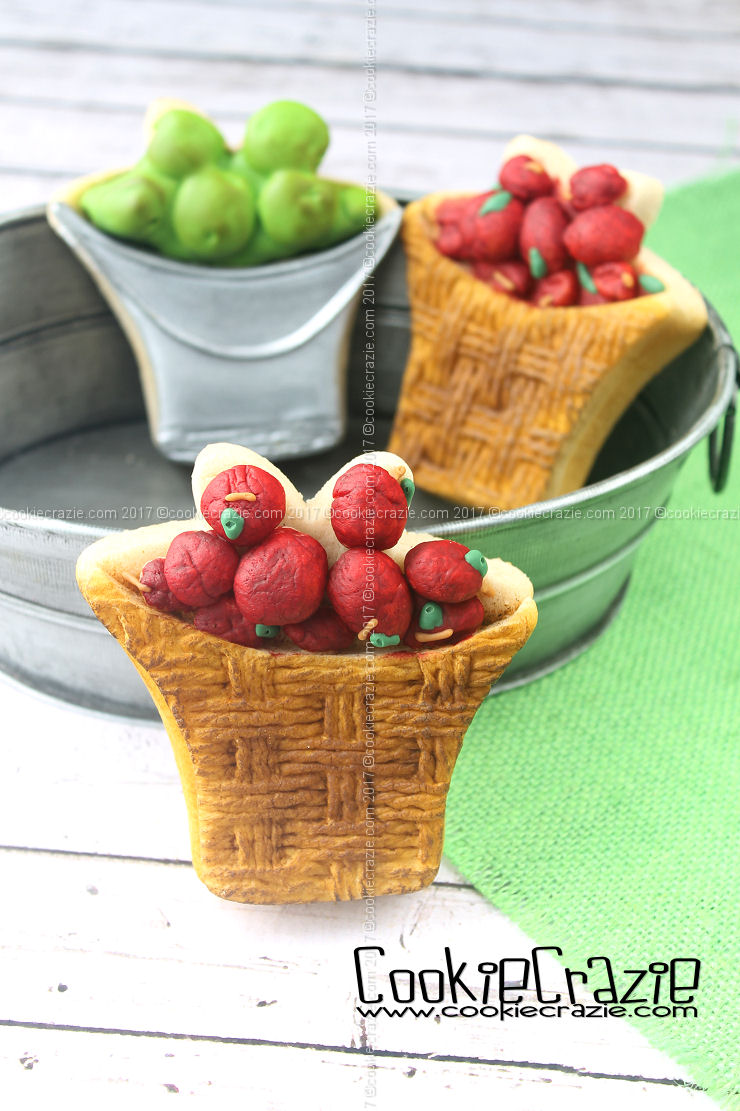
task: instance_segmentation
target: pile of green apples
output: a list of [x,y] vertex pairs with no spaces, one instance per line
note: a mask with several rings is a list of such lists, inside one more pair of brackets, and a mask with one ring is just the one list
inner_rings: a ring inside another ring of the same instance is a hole
[[167,257],[183,261],[222,266],[253,266],[329,247],[361,232],[377,216],[377,196],[360,185],[342,184],[315,174],[330,141],[327,123],[313,110],[299,102],[284,100],[267,105],[249,118],[241,148],[231,151],[217,127],[207,117],[180,107],[167,111],[155,120],[145,156],[131,169],[88,187],[78,201],[84,215],[104,233],[153,249]]

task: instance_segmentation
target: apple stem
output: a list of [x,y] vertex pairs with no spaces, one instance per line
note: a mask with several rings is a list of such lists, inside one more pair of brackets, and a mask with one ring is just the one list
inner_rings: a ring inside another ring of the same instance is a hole
[[256,496],[253,492],[247,491],[242,492],[235,492],[227,494],[224,499],[226,502],[243,501],[253,502],[256,501]]
[[428,633],[418,632],[415,634],[415,638],[418,642],[422,643],[445,640],[453,635],[453,629],[450,628]]
[[373,630],[378,624],[378,619],[373,618],[369,620],[363,628],[358,634],[358,640],[364,641],[368,639]]
[[151,592],[151,587],[143,583],[132,574],[122,570],[120,573],[123,578],[138,589],[141,593],[147,593]]

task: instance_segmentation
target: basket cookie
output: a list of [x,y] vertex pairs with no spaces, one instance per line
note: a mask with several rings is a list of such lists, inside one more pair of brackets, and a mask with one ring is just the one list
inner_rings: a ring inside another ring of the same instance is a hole
[[653,179],[603,166],[579,170],[557,147],[522,135],[508,147],[499,187],[479,197],[435,193],[407,206],[403,226],[412,321],[412,343],[389,447],[407,458],[421,487],[467,505],[506,510],[563,494],[581,487],[612,427],[646,383],[699,336],[706,325],[706,309],[700,293],[666,262],[640,246],[643,232],[658,212],[663,191]]
[[[77,571],[80,588],[97,616],[124,647],[145,681],[172,741],[187,803],[194,867],[208,889],[226,899],[257,903],[334,900],[415,890],[433,881],[441,859],[446,793],[466,727],[492,684],[534,629],[536,614],[530,581],[516,568],[453,543],[406,532],[397,491],[410,498],[414,479],[401,458],[381,452],[352,461],[307,503],[278,469],[255,453],[230,445],[214,445],[202,452],[193,471],[198,516],[187,522],[169,523],[108,536],[82,552]],[[355,597],[357,554],[378,576]],[[274,526],[265,537],[264,513]]]

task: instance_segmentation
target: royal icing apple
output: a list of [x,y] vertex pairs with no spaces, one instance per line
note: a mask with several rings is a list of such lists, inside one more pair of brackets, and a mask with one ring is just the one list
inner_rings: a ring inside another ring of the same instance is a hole
[[248,450],[214,444],[198,456],[193,479],[194,494],[204,527],[177,532],[163,556],[147,562],[137,578],[127,576],[150,607],[192,624],[200,632],[247,647],[333,653],[369,648],[420,652],[443,647],[471,635],[507,604],[481,553],[455,541],[424,538],[405,530],[415,485],[410,470],[400,457],[382,451],[350,462],[307,503],[278,468]]
[[623,301],[663,290],[663,283],[652,275],[640,273],[633,263],[640,251],[646,226],[654,217],[662,194],[659,184],[642,175],[623,173],[609,163],[578,168],[554,145],[524,136],[510,144],[495,189],[473,197],[445,198],[436,209],[436,247],[442,254],[470,266],[474,275],[496,291],[542,308],[592,305]]

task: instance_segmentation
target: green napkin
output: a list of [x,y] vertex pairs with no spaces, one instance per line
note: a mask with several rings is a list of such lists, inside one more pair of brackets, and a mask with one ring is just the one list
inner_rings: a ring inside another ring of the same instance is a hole
[[[740,948],[737,935],[740,889],[740,450],[731,469],[728,489],[719,497],[710,492],[706,442],[696,447],[681,474],[669,509],[687,511],[657,525],[641,550],[623,610],[613,626],[583,657],[536,683],[489,700],[478,712],[467,734],[450,791],[445,850],[451,860],[485,896],[542,944],[562,946],[564,963],[581,970],[588,956],[608,954],[618,972],[675,957],[697,956],[703,964],[695,1018],[634,1018],[647,1037],[685,1066],[698,1084],[727,1107],[740,1107]],[[673,190],[648,241],[651,247],[683,271],[710,298],[740,344],[740,172]],[[699,518],[700,510],[728,510],[734,517]]]

